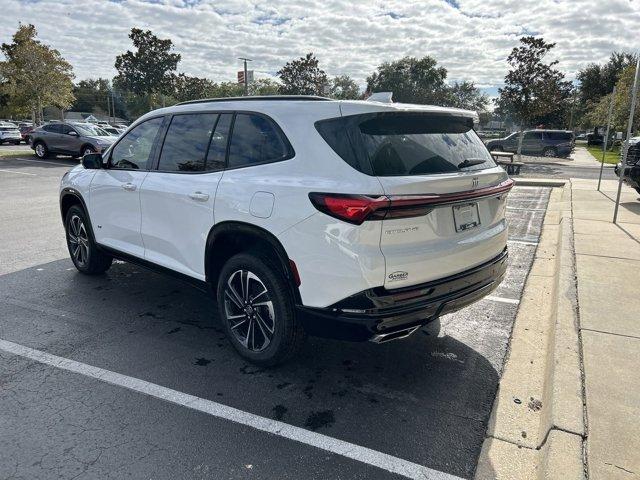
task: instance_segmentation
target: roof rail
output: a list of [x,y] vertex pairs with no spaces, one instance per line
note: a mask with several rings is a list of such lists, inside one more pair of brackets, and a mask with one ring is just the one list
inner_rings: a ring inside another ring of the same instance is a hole
[[216,102],[241,101],[330,101],[331,99],[326,97],[301,95],[269,95],[265,96],[251,96],[235,97],[213,98],[194,100],[177,103],[177,105],[183,105],[203,103]]

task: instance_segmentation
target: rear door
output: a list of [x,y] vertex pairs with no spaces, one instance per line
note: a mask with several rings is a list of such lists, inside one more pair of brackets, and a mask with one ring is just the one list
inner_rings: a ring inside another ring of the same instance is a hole
[[507,191],[511,183],[503,170],[496,166],[486,148],[473,130],[471,121],[466,118],[440,114],[422,114],[402,112],[366,115],[352,134],[356,149],[369,159],[373,175],[377,176],[391,202],[390,210],[383,220],[380,247],[385,258],[386,270],[385,287],[394,288],[417,284],[452,275],[488,261],[501,253],[506,245],[506,224],[504,219],[505,195],[497,192]]
[[205,279],[204,262],[207,237],[214,222],[214,202],[218,185],[224,169],[227,144],[232,117],[232,113],[193,113],[174,115],[168,127],[159,156],[157,169],[150,172],[143,182],[140,193],[142,241],[145,247],[145,259],[201,280]]

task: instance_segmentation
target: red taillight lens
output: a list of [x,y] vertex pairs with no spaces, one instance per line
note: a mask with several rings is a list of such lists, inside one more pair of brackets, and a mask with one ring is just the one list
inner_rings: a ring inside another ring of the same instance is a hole
[[[386,208],[390,202],[386,196],[375,196],[357,195],[337,194],[315,193],[313,192],[309,194],[310,200],[317,209],[331,216],[347,222],[359,225],[369,218],[375,218],[377,212]],[[384,212],[381,213],[377,218],[384,218]]]

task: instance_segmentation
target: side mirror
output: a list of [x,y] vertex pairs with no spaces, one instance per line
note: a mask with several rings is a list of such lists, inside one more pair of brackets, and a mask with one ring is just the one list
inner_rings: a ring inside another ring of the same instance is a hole
[[78,134],[77,132],[72,130],[73,131],[69,131],[67,134],[71,136],[76,136],[77,138]]
[[101,169],[103,164],[103,159],[102,154],[98,153],[91,153],[83,156],[81,163],[85,169]]

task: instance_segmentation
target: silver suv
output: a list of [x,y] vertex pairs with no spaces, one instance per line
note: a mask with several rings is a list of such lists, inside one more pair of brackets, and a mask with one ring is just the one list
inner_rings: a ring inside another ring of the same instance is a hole
[[42,126],[36,129],[31,132],[31,147],[39,158],[44,158],[51,154],[61,154],[75,156],[83,156],[90,153],[100,153],[108,148],[117,139],[98,127],[87,123],[51,123]]

